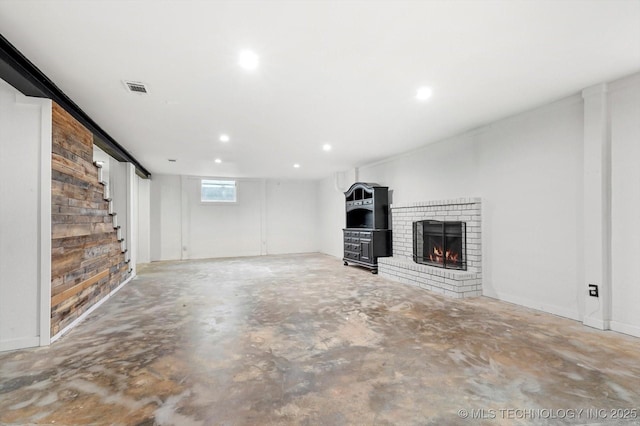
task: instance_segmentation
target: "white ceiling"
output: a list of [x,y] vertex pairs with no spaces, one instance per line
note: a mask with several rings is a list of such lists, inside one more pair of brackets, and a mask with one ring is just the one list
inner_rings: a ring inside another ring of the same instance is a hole
[[[106,1],[60,1],[0,0],[0,32],[152,173],[247,177],[322,178],[332,173],[383,159],[577,92],[588,86],[640,71],[640,0],[534,1],[516,0],[496,1],[162,1],[158,0]],[[260,68],[252,73],[241,70],[236,62],[239,50],[250,47],[260,56]],[[123,80],[146,82],[151,92],[144,97],[125,91]],[[425,104],[415,101],[415,90],[423,84],[433,87],[433,97]],[[224,144],[217,140],[221,133],[229,133],[232,142]],[[327,153],[320,148],[329,142],[334,149]]]

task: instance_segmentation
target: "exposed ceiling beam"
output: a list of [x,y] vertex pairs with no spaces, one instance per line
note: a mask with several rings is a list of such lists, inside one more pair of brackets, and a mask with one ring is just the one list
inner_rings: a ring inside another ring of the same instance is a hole
[[0,77],[8,83],[27,96],[49,98],[57,103],[94,134],[96,143],[99,147],[118,160],[133,163],[137,174],[144,178],[150,178],[151,174],[128,152],[96,123],[76,104],[30,61],[23,55],[5,38],[0,33]]

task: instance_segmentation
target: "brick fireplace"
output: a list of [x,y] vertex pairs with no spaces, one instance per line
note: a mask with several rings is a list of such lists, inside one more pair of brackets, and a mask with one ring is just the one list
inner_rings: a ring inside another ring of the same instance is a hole
[[[473,297],[482,295],[482,261],[481,238],[481,198],[461,198],[455,199],[403,204],[395,204],[391,205],[393,257],[378,258],[379,275],[399,282],[416,286],[455,298]],[[464,226],[466,270],[448,269],[415,262],[414,240],[416,223],[431,221],[441,223],[462,222]]]

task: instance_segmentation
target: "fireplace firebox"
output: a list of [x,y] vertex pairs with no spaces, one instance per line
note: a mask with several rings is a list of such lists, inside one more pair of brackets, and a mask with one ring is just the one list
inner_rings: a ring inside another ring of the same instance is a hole
[[413,222],[413,260],[417,263],[448,269],[467,270],[466,251],[466,222],[437,221],[433,220],[422,220],[424,221]]

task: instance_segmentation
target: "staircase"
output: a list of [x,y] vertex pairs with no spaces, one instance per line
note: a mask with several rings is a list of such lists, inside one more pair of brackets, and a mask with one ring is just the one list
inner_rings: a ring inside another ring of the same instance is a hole
[[117,234],[117,239],[120,244],[121,253],[123,253],[125,257],[125,262],[128,266],[127,274],[132,272],[131,261],[131,257],[124,237],[122,227],[118,225],[117,214],[114,210],[113,204],[113,200],[110,193],[109,182],[106,181],[103,176],[102,163],[95,160],[93,164],[98,168],[98,181],[103,187],[103,199],[108,202],[108,213],[112,218],[112,224]]

